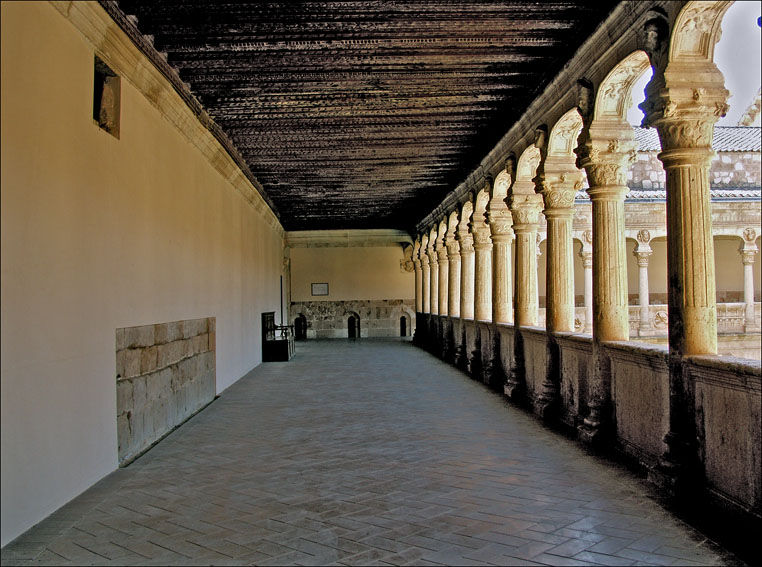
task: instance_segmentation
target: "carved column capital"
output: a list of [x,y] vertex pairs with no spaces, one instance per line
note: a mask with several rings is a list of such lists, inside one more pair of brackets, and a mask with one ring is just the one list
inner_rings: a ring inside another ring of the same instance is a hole
[[447,245],[448,256],[451,261],[455,258],[460,258],[460,244],[456,236],[454,239],[448,239]]
[[417,258],[415,258],[414,260],[413,258],[414,269],[417,270],[421,270],[421,260]]
[[463,254],[474,253],[473,242],[473,235],[467,230],[459,230],[456,236],[460,246],[461,255]]
[[498,210],[493,209],[487,212],[487,216],[492,242],[509,242],[514,238],[513,223],[513,219],[510,210],[504,206]]
[[485,226],[481,227],[476,227],[472,229],[473,233],[474,243],[474,248],[479,250],[483,249],[487,249],[491,247],[491,232],[489,226]]
[[639,267],[648,267],[649,263],[650,256],[652,255],[652,250],[647,250],[639,251],[637,250],[632,253],[636,258]]
[[579,254],[582,259],[583,268],[588,268],[592,269],[593,263],[593,258],[592,251],[588,251],[582,250]]
[[542,200],[542,196],[537,194],[514,194],[511,199],[510,208],[514,223],[512,228],[516,233],[536,230],[537,223],[539,214],[543,207]]
[[738,251],[741,255],[743,265],[753,265],[755,261],[755,258],[758,253],[758,249],[746,249],[742,248]]

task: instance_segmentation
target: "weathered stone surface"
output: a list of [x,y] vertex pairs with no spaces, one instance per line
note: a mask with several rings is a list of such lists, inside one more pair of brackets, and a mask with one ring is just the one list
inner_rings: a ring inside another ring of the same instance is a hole
[[359,300],[355,301],[321,301],[295,302],[291,304],[290,313],[291,324],[300,314],[304,315],[307,321],[307,338],[348,338],[348,317],[353,316],[360,318],[360,337],[385,337],[400,336],[401,326],[400,319],[405,316],[405,336],[411,336],[415,329],[414,300]]
[[[116,344],[124,347],[116,352],[117,374],[117,407],[119,458],[121,464],[127,463],[214,398],[216,386],[214,339],[210,351],[210,336],[214,337],[215,323],[214,318],[171,322],[116,330]],[[151,339],[157,344],[148,344]]]

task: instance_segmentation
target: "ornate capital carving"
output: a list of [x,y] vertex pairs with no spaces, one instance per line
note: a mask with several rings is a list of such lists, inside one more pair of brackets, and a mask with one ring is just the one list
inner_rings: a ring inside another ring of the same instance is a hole
[[465,254],[474,253],[473,242],[473,237],[469,231],[465,230],[461,230],[457,233],[456,237],[459,243],[461,255]]
[[742,257],[742,263],[745,265],[753,265],[755,260],[756,255],[758,254],[758,250],[743,250],[743,249],[739,251]]
[[579,255],[582,258],[583,268],[592,269],[593,263],[593,256],[591,251],[582,250]]
[[649,263],[650,256],[652,255],[652,250],[647,250],[641,251],[635,250],[637,251],[632,252],[637,259],[637,263],[639,267],[648,267]]
[[511,206],[510,210],[514,220],[514,230],[518,231],[525,228],[534,229],[537,223],[539,214],[542,209],[542,196],[535,194],[528,195],[522,194],[514,194],[511,200]]
[[552,211],[560,209],[567,209],[570,211],[573,209],[576,192],[575,188],[554,188],[549,186],[543,193],[546,211]]
[[454,256],[459,258],[460,252],[460,244],[458,241],[456,235],[455,239],[448,239],[447,246],[449,257],[451,260]]
[[491,245],[490,231],[489,227],[478,227],[473,230],[474,242],[474,248],[482,248],[487,247]]

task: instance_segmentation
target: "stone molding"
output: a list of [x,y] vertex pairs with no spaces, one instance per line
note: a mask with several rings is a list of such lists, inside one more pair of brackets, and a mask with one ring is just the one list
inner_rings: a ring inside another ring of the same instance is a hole
[[393,229],[359,229],[357,230],[322,230],[300,231],[289,231],[285,232],[286,245],[293,248],[347,247],[366,247],[403,246],[407,244],[413,245],[413,240],[407,232]]
[[222,131],[201,107],[194,104],[195,98],[168,64],[156,66],[162,60],[160,55],[149,57],[145,52],[153,46],[134,43],[140,33],[135,27],[135,33],[129,35],[125,30],[135,26],[125,18],[113,20],[119,9],[107,10],[97,2],[68,2],[50,1],[54,8],[75,27],[92,46],[95,52],[118,74],[138,90],[178,131],[187,141],[198,149],[212,167],[240,193],[269,226],[275,229],[282,237],[285,233],[274,206],[241,157]]

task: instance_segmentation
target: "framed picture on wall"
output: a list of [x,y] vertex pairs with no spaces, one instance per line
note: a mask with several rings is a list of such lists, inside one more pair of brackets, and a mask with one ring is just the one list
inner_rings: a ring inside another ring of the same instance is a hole
[[311,283],[311,296],[325,296],[329,295],[329,290],[328,283]]

